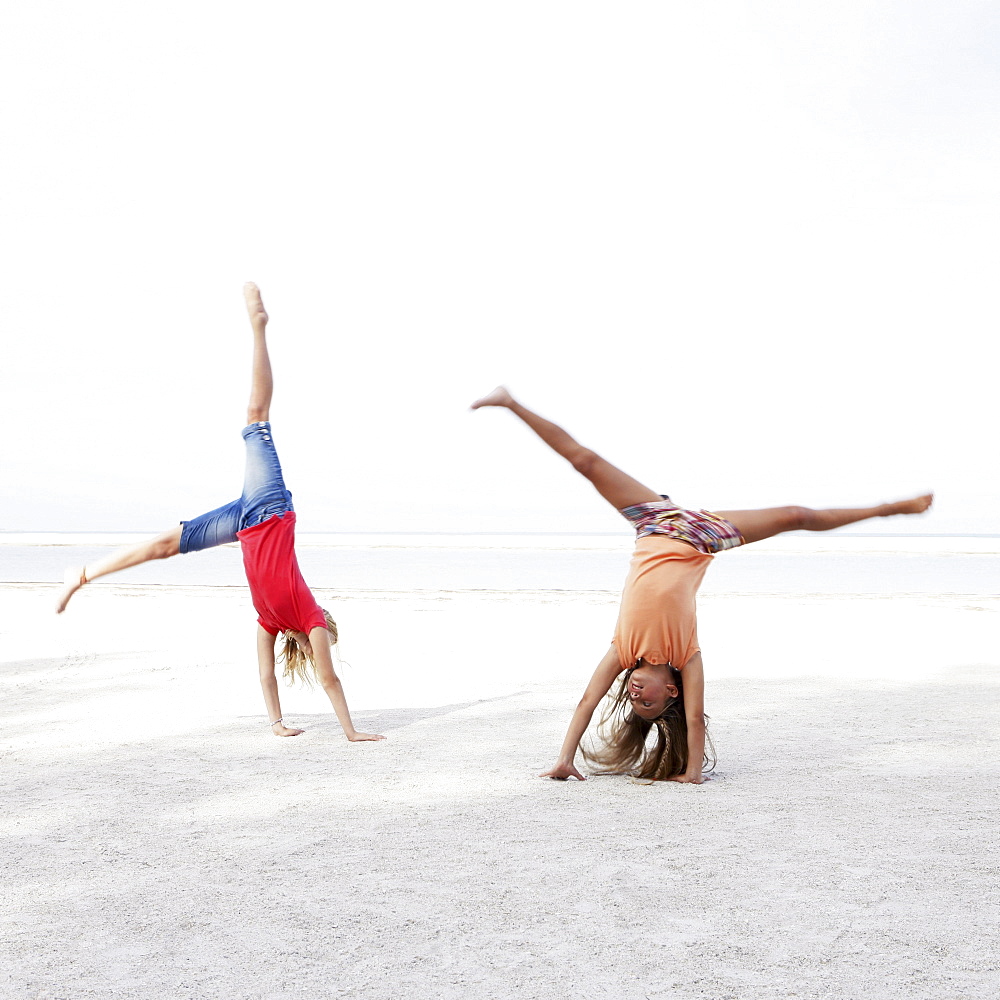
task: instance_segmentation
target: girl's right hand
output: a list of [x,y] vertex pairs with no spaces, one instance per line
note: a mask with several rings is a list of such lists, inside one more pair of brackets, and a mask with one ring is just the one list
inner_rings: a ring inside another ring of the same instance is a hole
[[581,781],[587,780],[584,776],[580,773],[573,764],[558,764],[550,770],[539,775],[541,777],[547,777],[556,780],[566,780],[571,777]]
[[686,773],[669,777],[667,780],[675,782],[684,783],[700,784],[708,780],[710,776],[699,772]]

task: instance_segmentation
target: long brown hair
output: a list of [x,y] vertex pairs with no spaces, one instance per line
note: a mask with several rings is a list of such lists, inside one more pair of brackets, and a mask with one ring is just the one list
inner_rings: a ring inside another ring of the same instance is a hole
[[[283,678],[293,685],[297,679],[307,686],[312,686],[315,679],[314,673],[315,667],[313,657],[301,647],[291,632],[285,630],[283,634],[284,646],[278,657],[278,662],[284,662]],[[335,645],[339,638],[337,625],[327,610],[322,609],[326,622],[326,627],[330,634],[330,644]]]
[[[583,757],[589,764],[596,765],[596,774],[628,774],[634,777],[653,781],[662,780],[684,773],[688,766],[687,729],[683,695],[682,672],[668,664],[670,680],[678,689],[677,697],[669,700],[661,714],[652,720],[642,718],[633,711],[628,694],[628,682],[633,672],[643,661],[638,662],[624,673],[616,689],[609,693],[597,731],[603,746],[589,749],[581,746]],[[706,730],[706,748],[702,771],[712,771],[716,763],[714,747]],[[655,742],[650,743],[651,730],[655,730]]]

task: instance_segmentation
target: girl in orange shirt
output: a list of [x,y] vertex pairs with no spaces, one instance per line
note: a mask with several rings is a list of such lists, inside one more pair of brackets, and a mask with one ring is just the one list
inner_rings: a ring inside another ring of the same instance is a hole
[[[582,753],[601,773],[629,773],[644,779],[700,783],[714,762],[706,753],[703,664],[696,631],[696,591],[715,552],[794,530],[826,531],[871,518],[922,513],[932,505],[932,494],[866,508],[816,510],[797,506],[718,512],[684,510],[631,477],[573,439],[566,431],[518,403],[505,388],[500,387],[472,404],[472,408],[503,407],[513,412],[557,453],[569,461],[637,530],[637,544],[624,588],[612,646],[595,671],[575,711],[555,765],[543,777],[586,780],[575,766],[576,751],[597,707],[620,676],[599,726],[605,746]],[[651,748],[646,741],[654,726],[657,736]]]

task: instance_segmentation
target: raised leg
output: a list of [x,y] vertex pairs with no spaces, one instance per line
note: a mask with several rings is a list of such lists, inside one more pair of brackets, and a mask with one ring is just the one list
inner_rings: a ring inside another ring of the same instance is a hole
[[254,340],[251,391],[247,414],[247,424],[269,420],[269,411],[273,390],[273,381],[265,335],[268,316],[263,306],[259,289],[254,283],[249,282],[244,285],[244,295],[253,332]]
[[919,514],[928,510],[933,501],[933,495],[929,494],[910,499],[863,508],[813,510],[805,507],[793,506],[743,511],[715,511],[735,525],[747,543],[758,541],[786,532],[796,530],[827,531],[872,518],[893,516],[899,514]]
[[[151,560],[167,558],[179,554],[183,526],[178,526],[152,540],[121,549],[92,565],[66,569],[64,582],[56,603],[56,613],[64,611],[74,593],[83,585],[99,577],[120,571]],[[273,390],[273,382],[265,336],[268,317],[262,303],[259,290],[254,283],[244,285],[244,295],[254,337],[251,389],[247,415],[247,423],[267,421]],[[209,543],[215,545],[229,538],[224,536]]]
[[510,410],[524,422],[552,449],[572,464],[574,468],[589,480],[603,497],[617,509],[641,503],[659,501],[660,495],[611,464],[596,453],[580,444],[559,426],[529,410],[516,401],[504,387],[499,387],[472,404],[471,409],[486,407],[504,407]]
[[150,540],[137,545],[120,549],[101,560],[88,566],[67,568],[64,577],[64,584],[59,594],[56,605],[56,613],[64,611],[73,594],[82,586],[99,577],[120,571],[151,560],[167,558],[178,554],[182,528],[178,526]]

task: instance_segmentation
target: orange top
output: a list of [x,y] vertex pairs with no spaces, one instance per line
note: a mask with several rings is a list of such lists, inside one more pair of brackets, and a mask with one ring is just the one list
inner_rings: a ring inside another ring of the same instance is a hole
[[696,594],[712,556],[698,551],[691,545],[663,535],[651,534],[638,539],[624,588],[614,640],[622,669],[630,669],[640,657],[650,664],[670,664],[680,670],[699,649],[696,626]]

